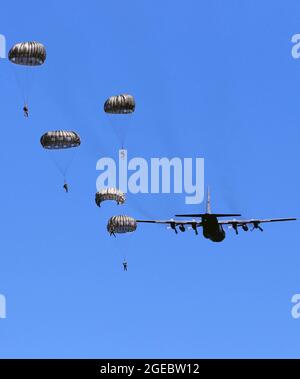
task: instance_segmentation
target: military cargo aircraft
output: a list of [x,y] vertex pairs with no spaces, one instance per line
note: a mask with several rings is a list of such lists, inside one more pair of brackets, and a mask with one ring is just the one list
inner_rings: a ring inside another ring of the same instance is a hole
[[185,232],[186,228],[188,227],[194,230],[196,235],[198,235],[198,228],[202,227],[204,237],[214,242],[220,242],[224,240],[226,236],[224,226],[228,226],[234,229],[236,234],[238,234],[240,228],[247,232],[252,225],[252,230],[256,229],[262,231],[261,223],[265,223],[274,222],[293,221],[297,218],[283,218],[261,219],[239,219],[219,220],[219,218],[228,217],[240,217],[242,214],[232,214],[212,213],[211,208],[211,202],[210,191],[208,190],[207,198],[206,213],[194,214],[183,214],[175,215],[175,217],[194,217],[198,219],[186,220],[176,220],[172,219],[166,220],[135,220],[139,223],[145,223],[166,224],[178,234],[177,226],[181,232]]

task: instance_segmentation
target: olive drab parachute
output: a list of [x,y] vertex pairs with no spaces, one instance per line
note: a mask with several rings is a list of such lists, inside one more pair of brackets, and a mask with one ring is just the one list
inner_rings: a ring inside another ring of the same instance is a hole
[[135,100],[133,96],[128,94],[121,94],[116,96],[112,96],[107,99],[104,104],[104,110],[106,114],[113,115],[128,115],[122,119],[122,121],[118,120],[114,117],[109,117],[109,123],[112,127],[120,143],[122,149],[124,149],[124,145],[126,137],[129,131],[129,127],[132,121],[130,116],[135,110]]
[[104,110],[106,113],[117,114],[129,114],[134,112],[135,110],[135,101],[133,96],[128,94],[120,94],[122,95],[112,96],[107,99],[104,105]]
[[46,133],[41,137],[40,141],[43,148],[48,149],[66,149],[76,147],[78,147],[81,143],[80,137],[76,132],[72,131],[68,131],[60,130],[58,131],[50,131]]
[[46,50],[43,44],[34,41],[32,42],[24,42],[15,44],[9,51],[8,57],[11,62],[15,64],[29,66],[40,66],[45,62],[46,58]]
[[55,131],[49,131],[42,135],[40,139],[41,144],[44,149],[48,150],[48,154],[47,154],[52,161],[60,172],[64,179],[64,183],[63,187],[67,193],[69,190],[68,184],[66,179],[67,173],[75,157],[76,152],[73,148],[79,147],[81,143],[80,136],[74,131],[57,130]]
[[118,215],[120,216],[114,216],[110,218],[107,225],[107,229],[110,234],[121,233],[126,233],[135,231],[137,227],[137,224],[135,219],[131,217],[123,215]]
[[19,66],[18,68],[14,67],[13,72],[22,97],[23,99],[24,105],[23,109],[24,115],[27,119],[29,116],[29,110],[28,106],[30,94],[30,89],[33,85],[36,67],[43,65],[46,59],[46,50],[43,44],[35,41],[29,42],[23,42],[15,44],[10,50],[8,54],[8,58],[15,66]]
[[95,197],[96,205],[100,207],[101,202],[108,200],[115,200],[119,206],[120,203],[121,204],[123,204],[125,201],[125,196],[123,192],[116,188],[105,188],[96,193]]

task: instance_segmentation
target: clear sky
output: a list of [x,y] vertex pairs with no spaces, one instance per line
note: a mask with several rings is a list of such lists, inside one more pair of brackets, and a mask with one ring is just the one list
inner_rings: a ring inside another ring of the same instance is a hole
[[[127,205],[120,207],[108,202],[99,210],[94,203],[97,176],[96,161],[103,156],[116,157],[119,145],[108,117],[103,113],[103,103],[108,96],[121,93],[133,93],[137,104],[126,141],[129,157],[205,157],[205,184],[212,187],[212,209],[217,212],[240,212],[246,217],[299,217],[299,117],[300,61],[291,57],[291,36],[300,32],[300,1],[192,0],[157,0],[42,2],[3,2],[0,14],[0,33],[6,36],[8,48],[17,42],[35,40],[45,43],[48,57],[44,66],[30,72],[29,119],[24,119],[22,93],[15,76],[24,73],[5,59],[0,59],[0,149],[1,187],[0,292],[7,298],[7,319],[0,319],[0,357],[114,358],[299,357],[300,320],[291,318],[291,296],[300,292],[299,222],[267,225],[264,232],[241,233],[238,237],[230,230],[224,243],[215,244],[191,232],[177,235],[163,226],[140,225],[135,233],[114,238],[108,235],[105,224],[111,215],[123,213],[138,217],[170,218],[176,213],[200,212],[204,206],[185,205],[184,195],[167,194],[149,195],[128,195]],[[41,148],[39,140],[44,131],[57,129],[75,130],[81,135],[82,143],[68,172],[70,192],[67,196],[62,189],[63,179],[47,152]],[[128,273],[121,271],[124,256],[128,261]]]

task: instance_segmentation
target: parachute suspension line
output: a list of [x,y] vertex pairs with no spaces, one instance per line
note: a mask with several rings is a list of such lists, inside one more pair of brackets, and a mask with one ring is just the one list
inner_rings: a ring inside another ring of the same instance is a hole
[[[124,150],[125,140],[125,130],[120,130],[119,132],[120,136],[121,149]],[[122,128],[123,129],[122,126],[122,125],[118,128]]]
[[53,163],[60,173],[64,178],[65,179],[64,169],[63,168],[56,159],[54,155],[52,154],[53,152],[51,151],[47,152],[51,154],[47,154],[52,163]]
[[[50,154],[51,159],[54,164],[66,182],[66,180],[67,174],[75,158],[76,154],[75,150],[73,153],[73,151],[69,153],[73,154],[72,155],[69,159],[66,165],[64,165],[57,160],[59,158],[54,155],[55,154]],[[53,151],[49,151],[49,153],[53,153]]]
[[[127,138],[131,128],[131,123],[127,123],[126,125],[126,119],[124,123],[121,121],[123,121],[121,118],[117,125],[114,122],[115,120],[110,121],[110,126],[111,126],[120,146],[122,150],[124,149],[128,138]],[[131,115],[125,115],[125,117],[131,117]]]
[[117,124],[119,125],[114,125],[114,121],[116,120],[111,120],[109,123],[112,128],[118,142],[119,146],[123,151],[124,147],[125,135],[125,131],[121,129],[124,129],[123,125]]
[[34,84],[34,79],[35,81],[36,76],[33,72],[33,67],[29,66],[30,67],[25,67],[24,82],[24,90],[25,104],[28,105],[30,105],[29,104],[31,97],[32,88]]
[[71,154],[72,154],[64,169],[64,176],[65,178],[67,174],[74,161],[76,156],[77,156],[77,151],[72,151]]
[[25,93],[24,86],[22,86],[17,70],[18,70],[18,67],[14,67],[10,65],[9,65],[11,70],[12,70],[13,75],[17,86],[20,92],[20,95],[24,106],[26,103],[26,98]]
[[[81,142],[80,137],[76,132],[73,131],[58,130],[54,131],[50,131],[43,134],[40,140],[41,145],[44,149],[51,150],[53,155],[50,155],[51,159],[62,175],[65,178],[68,170],[74,158],[75,154],[73,152],[68,156],[69,160],[64,166],[56,160],[56,152],[54,155],[54,151],[61,150],[65,151],[65,149],[74,148],[80,146]],[[57,159],[59,156],[58,152]]]
[[129,137],[132,130],[132,126],[133,122],[132,117],[133,119],[133,114],[126,114],[124,118],[124,125],[120,125],[120,132],[121,146],[123,151],[125,145],[127,142]]
[[25,105],[27,105],[28,107],[29,101],[29,82],[30,84],[29,72],[30,68],[28,67],[26,67],[25,70],[24,80],[24,84],[25,90],[24,89]]
[[[24,76],[20,72],[21,67],[13,67],[10,65],[17,86],[20,92],[20,94],[23,104],[23,106],[28,106],[29,102],[29,94],[30,84],[32,80],[32,75],[33,74],[29,73],[30,68],[29,67],[25,67],[23,68],[24,72]],[[20,76],[22,75],[22,79]]]
[[[26,88],[25,86],[27,93],[27,100],[28,102],[32,100],[32,97],[33,89],[37,81],[37,77],[38,77],[37,73],[34,68],[34,67],[29,66],[31,67],[27,67],[27,74],[26,81],[27,79]],[[39,68],[36,69],[39,70]]]
[[24,87],[22,91],[23,95],[24,103],[24,107],[27,105],[29,98],[27,91],[30,83],[29,76],[29,67],[33,67],[43,65],[46,59],[46,50],[43,44],[35,41],[30,41],[28,42],[23,42],[15,44],[9,51],[8,58],[12,64],[15,64],[21,66],[26,66],[24,69]]
[[124,120],[128,121],[128,117],[135,111],[135,100],[133,96],[128,94],[120,94],[122,95],[112,96],[107,99],[104,104],[104,112],[108,114],[121,115],[120,120],[118,118],[116,125],[112,120],[113,125],[113,129],[114,129],[119,139],[121,144],[121,148],[124,149],[125,142],[125,138],[128,131],[128,125]]
[[127,262],[127,253],[126,249],[124,249],[123,254],[123,262]]
[[121,130],[121,141],[122,149],[124,149],[124,147],[130,137],[131,132],[132,134],[133,124],[133,113],[131,113],[125,115],[126,120],[126,125],[122,125],[124,126],[124,130]]
[[125,139],[123,134],[121,137],[121,150],[124,150],[124,144],[125,140],[124,142]]

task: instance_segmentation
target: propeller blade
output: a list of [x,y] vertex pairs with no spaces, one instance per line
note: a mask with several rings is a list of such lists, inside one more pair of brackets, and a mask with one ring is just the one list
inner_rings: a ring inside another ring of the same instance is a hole
[[253,228],[250,230],[253,231],[254,229],[258,229],[262,232],[263,232],[263,228],[261,227],[259,222],[254,222],[253,224]]
[[181,232],[185,232],[185,230],[186,230],[184,225],[181,225],[180,224],[179,229]]
[[196,235],[198,235],[197,224],[195,223],[192,224],[192,229],[194,230]]
[[232,227],[235,231],[236,235],[238,235],[238,225],[236,224],[232,224]]
[[177,235],[178,233],[178,232],[176,228],[176,224],[175,223],[171,223],[170,226],[175,232]]
[[242,227],[245,232],[247,232],[249,229],[249,227],[245,224],[243,224]]

